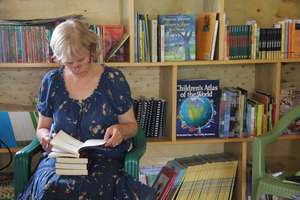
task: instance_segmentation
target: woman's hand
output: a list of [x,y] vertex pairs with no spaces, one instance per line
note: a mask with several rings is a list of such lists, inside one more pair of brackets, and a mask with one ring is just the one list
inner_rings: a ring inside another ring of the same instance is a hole
[[41,132],[43,133],[40,133],[38,138],[42,147],[46,152],[50,153],[51,151],[52,146],[50,144],[51,138],[48,136],[50,135],[45,132]]
[[120,125],[113,125],[107,128],[104,137],[105,142],[106,140],[105,146],[108,147],[114,147],[118,145],[123,141],[124,137],[121,132],[121,128]]

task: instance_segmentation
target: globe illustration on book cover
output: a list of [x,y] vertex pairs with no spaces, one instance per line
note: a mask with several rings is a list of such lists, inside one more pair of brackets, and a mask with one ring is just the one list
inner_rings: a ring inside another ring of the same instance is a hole
[[181,103],[179,113],[179,117],[182,123],[183,128],[200,129],[208,125],[210,122],[213,116],[214,110],[212,105],[209,99],[205,97],[188,97]]

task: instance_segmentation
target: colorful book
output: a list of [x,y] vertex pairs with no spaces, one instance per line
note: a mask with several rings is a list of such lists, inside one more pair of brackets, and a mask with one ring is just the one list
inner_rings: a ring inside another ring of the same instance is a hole
[[[114,46],[122,39],[122,37],[125,33],[125,29],[124,25],[102,25],[102,36],[103,34],[102,42],[104,53],[104,60],[107,61],[108,59],[109,53]],[[123,46],[118,52],[118,53],[111,57],[110,60],[111,61],[116,61],[123,62],[127,60],[126,54],[126,50]]]
[[160,60],[169,61],[186,61],[195,60],[195,31],[196,23],[194,15],[189,15],[176,14],[172,15],[158,15],[158,23],[160,26],[164,25],[164,33],[160,33],[164,35],[164,44],[160,45],[164,47],[164,57]]
[[161,170],[154,183],[152,187],[155,189],[155,193],[156,197],[157,200],[162,200],[166,199],[167,195],[171,189],[175,181],[177,173],[172,169],[164,166]]
[[219,116],[220,93],[219,86],[219,80],[214,80],[189,79],[185,80],[177,80],[177,94],[176,133],[177,137],[213,137],[218,136]]

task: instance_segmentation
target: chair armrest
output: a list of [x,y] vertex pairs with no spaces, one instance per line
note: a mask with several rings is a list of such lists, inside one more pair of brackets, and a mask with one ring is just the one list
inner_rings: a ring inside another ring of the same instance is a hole
[[30,144],[26,146],[16,153],[15,158],[14,184],[15,190],[15,197],[17,197],[18,196],[20,192],[22,192],[31,174],[31,162],[33,155],[34,155],[39,152],[42,148],[37,138],[34,138]]
[[146,139],[143,131],[140,127],[137,134],[133,139],[133,148],[126,154],[125,159],[125,171],[135,179],[138,180],[139,176],[139,161],[142,156],[145,152],[146,148]]
[[264,135],[254,138],[253,147],[253,154],[252,181],[253,191],[256,190],[257,183],[258,179],[264,176],[266,172],[264,171],[266,170],[265,165],[265,146],[277,140],[288,127],[290,124],[300,117],[300,105],[295,107],[281,118],[276,125],[271,131]]

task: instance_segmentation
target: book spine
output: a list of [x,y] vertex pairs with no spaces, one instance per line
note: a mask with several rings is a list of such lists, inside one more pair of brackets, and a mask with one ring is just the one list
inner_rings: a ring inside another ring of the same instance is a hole
[[157,56],[157,26],[158,22],[157,24],[157,19],[153,19],[152,21],[151,19],[151,62],[156,62],[158,61]]

